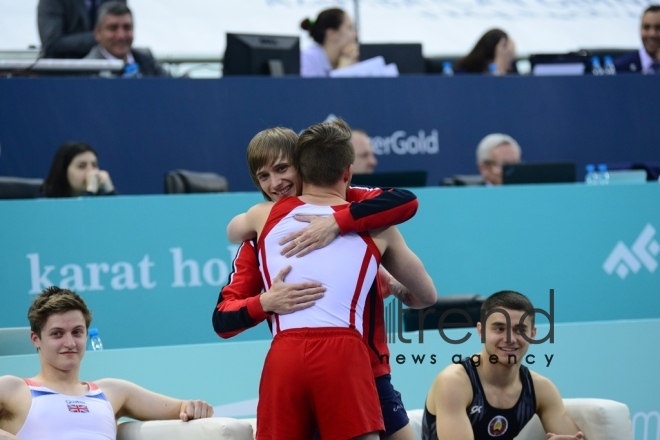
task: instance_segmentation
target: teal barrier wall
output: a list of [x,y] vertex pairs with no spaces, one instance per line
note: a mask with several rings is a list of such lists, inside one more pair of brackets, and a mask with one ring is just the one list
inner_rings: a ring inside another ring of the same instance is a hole
[[[27,326],[26,312],[34,294],[51,283],[69,287],[81,293],[94,312],[94,325],[98,327],[106,347],[115,348],[218,342],[210,324],[219,288],[226,282],[235,249],[225,238],[225,225],[235,215],[261,200],[259,193],[171,196],[133,196],[58,200],[0,201],[0,282],[3,306],[0,310],[0,327]],[[549,290],[555,289],[554,321],[573,322],[660,317],[660,272],[658,266],[660,215],[660,184],[649,184],[594,187],[573,185],[484,188],[425,188],[416,190],[421,204],[417,216],[400,227],[411,248],[422,258],[441,295],[472,292],[486,295],[505,288],[518,290],[528,295],[538,307],[549,310]],[[266,325],[242,334],[243,339],[269,339]]]
[[[635,431],[634,440],[660,440],[660,384],[656,367],[660,362],[657,338],[660,333],[660,319],[649,320],[564,323],[555,324],[555,344],[547,342],[531,347],[528,353],[535,357],[522,362],[535,371],[551,379],[557,386],[563,397],[596,397],[616,400],[629,405]],[[107,350],[87,353],[81,371],[81,379],[92,380],[103,377],[117,377],[133,381],[155,391],[183,398],[201,398],[216,406],[216,414],[237,417],[252,417],[255,413],[258,385],[264,358],[271,342],[259,341]],[[412,341],[408,344],[398,341],[390,345],[392,354],[393,383],[402,394],[405,406],[410,409],[423,407],[426,393],[436,374],[451,362],[452,355],[459,353],[465,356],[480,351],[480,342],[475,334],[462,345],[451,345],[443,341],[436,330],[423,332],[424,342],[419,344],[418,333],[404,333],[404,337]],[[0,373],[31,377],[39,371],[38,355],[0,356]],[[446,335],[454,340],[464,336],[466,329],[447,330]],[[538,335],[548,334],[548,325],[539,325]],[[397,357],[405,362],[396,362]]]

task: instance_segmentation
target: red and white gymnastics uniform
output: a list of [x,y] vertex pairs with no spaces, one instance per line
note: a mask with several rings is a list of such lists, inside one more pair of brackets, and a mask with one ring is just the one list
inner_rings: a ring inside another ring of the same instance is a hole
[[368,352],[362,340],[364,308],[367,297],[378,271],[380,252],[369,235],[352,233],[341,236],[324,248],[318,249],[302,258],[287,258],[280,255],[281,247],[278,243],[281,238],[307,225],[292,218],[295,214],[328,216],[349,205],[335,207],[310,205],[293,196],[281,200],[274,205],[259,238],[258,245],[260,266],[266,288],[270,287],[271,280],[284,266],[291,265],[292,269],[285,280],[290,283],[309,281],[319,282],[327,288],[325,295],[312,307],[289,314],[272,316],[272,329],[275,337],[265,362],[260,385],[260,393],[257,414],[257,439],[294,439],[309,440],[317,427],[323,440],[343,440],[384,429],[381,411]]

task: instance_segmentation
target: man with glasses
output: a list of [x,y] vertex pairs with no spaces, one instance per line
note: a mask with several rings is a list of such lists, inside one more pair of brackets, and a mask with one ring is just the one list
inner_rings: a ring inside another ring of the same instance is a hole
[[502,185],[502,170],[504,165],[517,164],[521,162],[521,148],[515,139],[508,135],[499,133],[494,133],[488,135],[481,140],[477,148],[476,153],[477,165],[486,185]]

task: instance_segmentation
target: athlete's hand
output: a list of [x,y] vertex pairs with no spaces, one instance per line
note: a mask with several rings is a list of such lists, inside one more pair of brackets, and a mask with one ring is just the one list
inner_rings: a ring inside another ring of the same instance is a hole
[[546,435],[548,439],[549,440],[583,440],[584,436],[582,432],[578,430],[578,433],[574,435],[559,435],[552,433],[547,433]]
[[98,183],[103,193],[110,193],[115,190],[110,176],[108,172],[103,170],[99,170],[98,177]]
[[502,37],[495,47],[494,62],[496,64],[499,75],[505,75],[511,72],[513,63],[517,57],[515,43],[513,39],[509,37]]
[[299,221],[310,223],[309,226],[294,232],[284,237],[278,244],[285,245],[280,253],[288,258],[294,255],[301,257],[317,249],[327,246],[336,238],[340,231],[338,224],[333,216],[323,217],[311,215],[295,215],[294,218]]
[[212,416],[214,412],[212,406],[205,402],[200,400],[188,400],[183,402],[182,402],[180,414],[179,416],[181,420],[186,421],[203,418],[207,418]]
[[341,48],[338,62],[337,69],[350,66],[359,62],[359,58],[360,54],[359,50],[359,46],[356,42],[352,42]]
[[114,189],[109,173],[107,171],[96,169],[92,169],[86,173],[85,177],[86,191],[95,194],[102,190],[103,193],[111,193]]
[[273,280],[271,287],[268,291],[260,295],[260,300],[262,307],[265,312],[273,312],[279,314],[287,314],[313,306],[317,300],[323,297],[326,290],[320,283],[312,282],[290,283],[284,283],[284,279],[291,269],[291,266],[287,266],[279,272]]

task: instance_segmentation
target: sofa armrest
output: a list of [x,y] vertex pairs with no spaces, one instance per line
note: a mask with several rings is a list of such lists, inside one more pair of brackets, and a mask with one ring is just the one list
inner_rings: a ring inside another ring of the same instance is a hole
[[409,418],[411,427],[413,431],[415,439],[422,439],[422,429],[423,417],[424,409],[414,409],[412,410],[407,410],[407,414]]
[[[585,440],[632,440],[632,426],[630,414],[627,405],[613,400],[593,398],[567,398],[563,400],[567,414],[585,435]],[[538,416],[536,414],[515,439],[518,440],[548,440]],[[423,415],[422,408],[408,411],[411,426],[415,434],[415,438],[421,438],[421,427]]]
[[568,415],[584,433],[587,440],[591,439],[620,440],[632,440],[632,426],[629,408],[623,403],[607,399],[587,398],[575,398],[571,399],[564,399],[564,404]]
[[191,439],[236,440],[254,440],[252,426],[248,422],[230,418],[214,417],[185,422],[178,420],[163,420],[142,422],[134,421],[120,423],[118,427],[117,440],[187,440]]
[[[632,440],[632,427],[630,415],[627,405],[613,400],[593,398],[567,398],[563,400],[567,414],[576,425],[585,435],[585,440]],[[538,416],[534,416],[517,437],[516,440],[547,440],[543,428]]]

